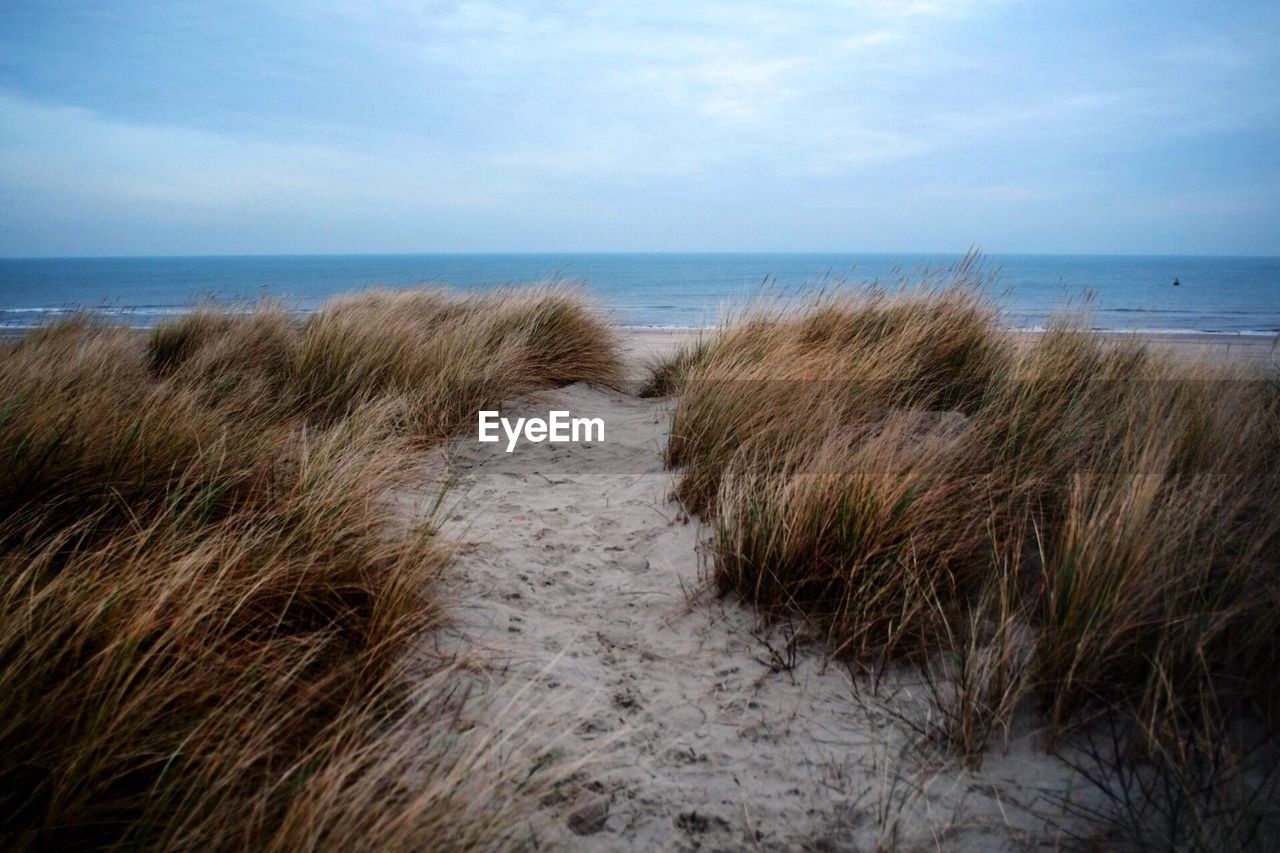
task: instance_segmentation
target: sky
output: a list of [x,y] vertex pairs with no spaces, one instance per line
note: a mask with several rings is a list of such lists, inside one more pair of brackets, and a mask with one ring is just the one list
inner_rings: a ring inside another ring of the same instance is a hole
[[737,251],[938,251],[1238,254],[1280,255],[1280,4],[1272,0],[1069,0],[850,0],[839,2],[516,0],[275,0],[271,3],[0,0],[0,256],[416,252]]

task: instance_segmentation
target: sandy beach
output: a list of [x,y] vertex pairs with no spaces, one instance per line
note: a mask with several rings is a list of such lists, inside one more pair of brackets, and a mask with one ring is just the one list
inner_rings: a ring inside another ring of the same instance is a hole
[[[903,761],[911,742],[871,697],[858,701],[851,673],[793,637],[799,626],[764,628],[749,608],[705,592],[699,547],[704,527],[669,499],[672,475],[663,469],[661,452],[669,420],[669,403],[579,385],[512,401],[511,415],[534,415],[558,407],[606,419],[606,443],[592,447],[526,446],[512,453],[464,439],[454,446],[455,483],[444,533],[457,547],[450,591],[456,646],[494,689],[523,690],[531,729],[547,732],[562,762],[583,767],[533,822],[547,826],[547,849],[609,850],[866,849],[881,841],[871,810],[882,809],[901,825],[906,849],[947,841],[949,849],[993,850],[1024,842],[1045,830],[1038,813],[1054,811],[1052,800],[1078,782],[1034,747],[1034,735],[1016,741],[981,774],[941,773]],[[677,335],[636,335],[645,349]],[[782,663],[796,642],[794,667]],[[903,693],[884,701],[905,708]]]
[[[450,635],[469,663],[484,671],[487,685],[523,690],[536,729],[553,733],[558,756],[581,769],[537,818],[552,849],[626,850],[633,849],[868,849],[885,841],[886,826],[896,827],[902,849],[1023,850],[1071,825],[1060,804],[1085,784],[1045,749],[1032,718],[1020,718],[1008,742],[994,747],[981,772],[944,769],[899,717],[928,714],[918,685],[907,673],[892,673],[874,694],[807,640],[801,625],[763,626],[757,615],[733,599],[710,594],[700,545],[709,532],[671,499],[672,475],[662,462],[672,402],[577,385],[511,400],[503,414],[532,417],[559,408],[605,420],[606,441],[593,445],[524,445],[512,453],[464,437],[454,441],[449,459],[456,478],[443,533],[458,547],[450,589],[455,618]],[[1274,358],[1273,340],[1180,335],[1150,341],[1180,358],[1223,356],[1258,365]],[[643,377],[647,363],[700,334],[697,330],[622,330],[628,379]]]
[[[1212,334],[1189,332],[1148,333],[1096,332],[1097,336],[1116,341],[1142,340],[1157,350],[1166,352],[1180,359],[1225,359],[1245,364],[1266,366],[1280,363],[1280,338],[1273,336]],[[681,343],[692,341],[709,332],[705,329],[646,329],[622,328],[617,331],[628,368],[628,376],[642,375],[645,363],[670,352]],[[1034,341],[1038,333],[1024,332],[1014,336],[1024,342]]]

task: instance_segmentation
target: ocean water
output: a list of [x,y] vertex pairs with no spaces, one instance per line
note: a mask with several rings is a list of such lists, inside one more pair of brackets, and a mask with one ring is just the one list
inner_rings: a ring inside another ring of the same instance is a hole
[[[460,254],[454,255],[270,256],[0,259],[0,327],[27,328],[76,310],[99,310],[134,325],[147,326],[207,299],[244,303],[269,293],[301,313],[312,309],[331,295],[375,285],[403,288],[429,282],[470,289],[550,279],[578,281],[623,325],[678,327],[712,325],[725,307],[762,299],[784,300],[821,290],[862,287],[871,282],[890,288],[924,268],[938,270],[958,260],[955,256],[888,254]],[[1055,313],[1087,305],[1088,321],[1094,328],[1131,331],[1190,331],[1229,334],[1273,335],[1280,331],[1280,257],[1008,255],[982,257],[981,266],[996,277],[988,290],[1011,328],[1040,328]]]

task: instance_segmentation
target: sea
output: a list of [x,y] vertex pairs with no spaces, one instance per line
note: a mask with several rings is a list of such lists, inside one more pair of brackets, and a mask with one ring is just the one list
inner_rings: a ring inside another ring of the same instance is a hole
[[[747,305],[786,302],[818,294],[878,287],[892,290],[922,280],[941,281],[962,256],[929,254],[601,254],[476,254],[147,257],[0,259],[0,329],[30,328],[76,311],[91,310],[123,323],[145,327],[211,300],[242,307],[272,296],[303,315],[333,295],[374,286],[405,288],[428,284],[480,290],[516,283],[558,281],[585,289],[623,326],[671,328],[709,326]],[[1039,329],[1064,312],[1080,316],[1087,325],[1101,330],[1273,336],[1280,332],[1280,257],[1064,255],[986,255],[976,259],[987,291],[1009,328]]]

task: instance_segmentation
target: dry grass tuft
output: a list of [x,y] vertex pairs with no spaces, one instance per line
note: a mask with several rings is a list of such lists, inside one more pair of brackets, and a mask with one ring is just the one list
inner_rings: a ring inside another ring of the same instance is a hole
[[329,417],[339,417],[377,396],[396,393],[406,401],[413,434],[432,441],[457,431],[479,408],[494,406],[504,396],[527,390],[582,381],[606,384],[616,382],[621,372],[615,346],[605,320],[570,291],[555,286],[501,291],[480,296],[450,297],[440,291],[420,290],[400,292],[370,291],[326,303],[306,320],[296,358],[293,381],[307,410]]
[[1118,708],[1151,722],[1205,707],[1206,694],[1223,716],[1261,712],[1274,723],[1278,711],[1274,681],[1280,625],[1280,484],[1270,467],[1280,455],[1280,396],[1276,382],[1233,365],[1175,363],[1135,342],[1113,345],[1066,322],[1026,343],[999,328],[970,263],[958,266],[951,283],[857,297],[825,297],[805,310],[754,314],[721,330],[699,353],[655,371],[654,384],[671,387],[670,375],[682,374],[666,459],[679,472],[677,495],[714,525],[714,581],[772,615],[800,610],[825,628],[834,651],[874,667],[902,657],[924,663],[944,701],[944,737],[972,763],[1025,696],[1035,695],[1059,735]]
[[673,420],[667,463],[681,468],[680,497],[696,511],[712,507],[728,459],[745,443],[776,437],[785,444],[800,436],[814,434],[811,423],[836,424],[851,436],[876,427],[879,415],[890,409],[966,412],[975,406],[992,372],[1001,364],[1008,346],[1001,336],[993,335],[994,313],[971,288],[957,285],[917,290],[899,297],[877,292],[860,300],[830,298],[801,314],[757,314],[724,330],[707,345],[711,356],[689,373]]
[[541,289],[472,297],[374,292],[329,304],[304,324],[268,304],[251,313],[194,312],[143,336],[81,317],[37,331],[0,354],[0,751],[0,839],[16,848],[181,847],[305,849],[362,846],[464,849],[494,846],[516,822],[510,804],[522,789],[482,740],[457,734],[448,673],[411,692],[404,669],[406,647],[438,616],[429,591],[448,560],[429,524],[397,522],[385,497],[414,464],[411,449],[459,427],[467,406],[531,388],[616,375],[613,342],[593,311],[570,293]]
[[648,398],[670,396],[679,393],[689,372],[705,363],[711,355],[712,338],[700,337],[694,343],[680,343],[673,352],[655,359],[648,365],[647,378],[639,389],[638,396]]

